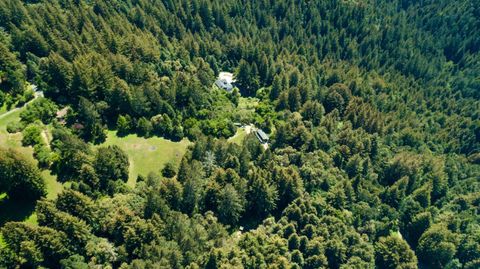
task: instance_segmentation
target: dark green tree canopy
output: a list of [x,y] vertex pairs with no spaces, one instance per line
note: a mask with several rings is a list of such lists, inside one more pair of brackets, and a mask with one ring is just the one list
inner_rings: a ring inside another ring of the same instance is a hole
[[[1,0],[0,5],[0,147],[25,146],[19,151],[29,153],[39,162],[10,149],[0,149],[0,268],[17,268],[429,268],[480,269],[479,227],[480,185],[480,7],[478,0],[392,1],[284,0],[269,1],[153,0],[117,1],[97,0]],[[145,167],[137,161],[144,153],[109,140],[115,134],[120,142],[137,135],[147,143],[162,138],[189,145],[184,155],[169,156],[161,149],[151,162],[160,164],[135,178],[130,178]],[[215,81],[222,71],[234,73],[232,91],[221,89]],[[36,214],[27,221],[2,214],[12,206]],[[260,130],[269,135],[268,143]],[[41,175],[50,180],[45,185]]]

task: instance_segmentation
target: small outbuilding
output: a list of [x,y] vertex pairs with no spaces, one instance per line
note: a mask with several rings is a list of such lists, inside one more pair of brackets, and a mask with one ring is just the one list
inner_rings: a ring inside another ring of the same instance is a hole
[[263,130],[259,129],[257,129],[255,134],[256,134],[257,137],[262,144],[268,143],[269,141],[269,137]]

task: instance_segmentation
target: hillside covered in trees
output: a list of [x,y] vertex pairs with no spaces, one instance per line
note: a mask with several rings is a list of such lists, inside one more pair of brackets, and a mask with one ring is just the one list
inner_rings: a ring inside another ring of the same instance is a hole
[[[4,198],[34,203],[37,223],[8,221],[0,224],[0,268],[379,268],[406,269],[422,268],[480,269],[480,23],[480,5],[477,0],[385,0],[258,0],[220,0],[1,0],[0,5],[0,114],[31,101],[19,115],[20,121],[7,123],[10,134],[21,133],[23,146],[33,148],[34,164],[14,149],[0,148],[0,208]],[[139,176],[134,187],[126,184],[132,164],[127,153],[116,145],[102,145],[111,129],[121,136],[135,133],[145,138],[156,136],[175,141],[186,139],[192,142],[179,164],[169,163],[156,172]],[[270,135],[269,147],[264,147],[252,132],[239,144],[227,140],[237,132],[237,124],[253,124]],[[65,188],[56,198],[47,199],[42,170],[49,170]],[[213,86],[220,71],[235,72],[236,90],[228,92]],[[240,109],[240,102],[248,97],[257,100],[253,109]],[[45,95],[33,100],[32,84]]]

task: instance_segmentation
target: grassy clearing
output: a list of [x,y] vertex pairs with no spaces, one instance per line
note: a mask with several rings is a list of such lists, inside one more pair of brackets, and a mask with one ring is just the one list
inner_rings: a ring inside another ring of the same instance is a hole
[[45,181],[46,186],[47,190],[47,199],[56,199],[56,198],[60,192],[64,189],[62,183],[58,182],[55,175],[52,175],[50,171],[49,170],[45,170],[41,173]]
[[247,134],[245,129],[243,128],[238,128],[235,135],[229,138],[228,139],[229,142],[239,144],[237,145],[241,145],[243,141]]
[[117,145],[127,153],[129,157],[130,163],[129,179],[128,183],[130,186],[134,186],[138,175],[146,175],[151,172],[158,172],[163,168],[166,163],[171,162],[178,165],[191,142],[186,139],[179,142],[174,142],[158,137],[154,137],[146,139],[133,134],[123,137],[117,136],[116,131],[109,131],[106,141],[100,146],[113,145]]
[[33,161],[33,149],[30,147],[23,147],[21,143],[22,138],[22,134],[20,133],[13,134],[9,134],[6,129],[7,124],[11,122],[19,121],[20,120],[19,116],[22,110],[17,110],[3,117],[0,116],[0,147],[7,148],[11,148],[16,150],[22,154],[30,158],[30,156]]
[[239,102],[237,109],[240,110],[254,111],[256,107],[259,103],[259,99],[258,98],[250,97],[240,97]]

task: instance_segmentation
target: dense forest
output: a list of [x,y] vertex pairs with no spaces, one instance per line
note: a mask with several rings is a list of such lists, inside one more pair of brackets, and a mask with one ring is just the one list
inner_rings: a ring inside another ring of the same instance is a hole
[[[1,226],[0,268],[379,268],[406,269],[423,268],[480,269],[480,30],[480,3],[476,0],[365,0],[241,0],[1,0],[0,5],[0,106],[10,110],[30,102],[17,121],[6,126],[10,133],[22,133],[22,145],[33,148],[35,164],[14,149],[0,148],[0,195],[34,202],[38,224],[9,221]],[[102,145],[108,130],[116,130],[119,135],[137,134],[143,137],[162,137],[176,142],[187,138],[192,143],[180,163],[158,167],[158,172],[138,176],[135,186],[129,186],[129,155],[116,145]],[[234,123],[253,124],[271,135],[267,150],[252,132],[239,145],[228,140],[238,128]],[[42,170],[49,170],[66,188],[54,199],[47,199]],[[236,89],[231,93],[212,86],[220,71],[234,71]],[[240,99],[250,97],[259,100],[253,111],[238,109]],[[51,128],[51,143],[44,143],[41,128]],[[30,84],[36,85],[45,95],[35,99]],[[62,108],[66,114],[61,120],[57,115]]]

